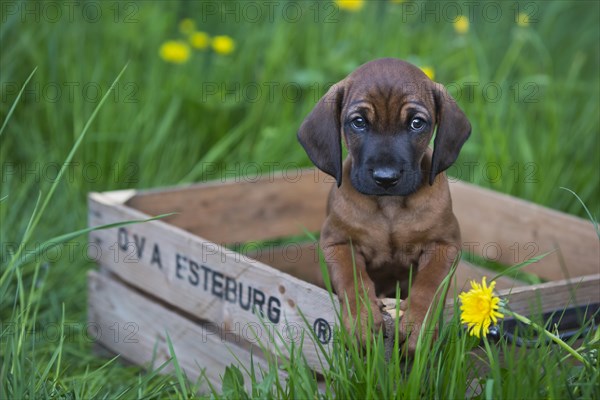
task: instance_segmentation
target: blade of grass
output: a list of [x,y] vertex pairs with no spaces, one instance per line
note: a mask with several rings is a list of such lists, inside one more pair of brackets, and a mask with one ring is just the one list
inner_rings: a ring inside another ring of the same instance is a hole
[[187,385],[186,378],[176,356],[172,342],[170,337],[168,331],[165,331],[167,341],[170,354],[171,354],[173,366],[174,366],[176,376],[184,398],[186,399],[190,398],[187,392]]
[[597,235],[600,240],[600,230],[597,219],[593,216],[588,208],[582,199],[575,192],[568,188],[564,187],[560,187],[560,189],[565,190],[572,194],[580,203],[583,207],[588,216],[589,219],[592,223],[593,224],[597,234]]
[[62,358],[64,342],[65,337],[64,333],[65,315],[65,305],[66,304],[62,303],[62,311],[60,328],[60,338],[58,348],[55,350],[58,354],[55,370],[55,378],[53,384],[53,390],[56,390],[56,386],[61,373]]
[[532,258],[516,265],[510,267],[502,271],[491,279],[490,282],[492,282],[501,277],[512,274],[513,272],[517,272],[521,269],[528,265],[532,264],[541,260],[550,254],[551,254],[556,250],[553,250]]
[[[138,383],[137,387],[140,388],[149,383],[151,379],[155,378],[158,374],[170,364],[173,359],[170,358],[167,360],[157,368],[152,370]],[[135,387],[130,387],[125,389],[113,398],[116,400],[123,398],[127,398],[126,394],[127,395],[130,391],[135,390]],[[115,360],[120,356],[116,356],[108,362]],[[108,363],[100,367],[104,368]]]
[[37,70],[37,65],[30,74],[26,80],[14,101],[1,128],[0,129],[0,139],[12,115],[13,114],[17,104],[22,96],[23,93],[29,82],[32,78]]
[[30,225],[28,230],[25,231],[24,237],[17,251],[16,259],[18,259],[25,246],[28,242],[32,233],[37,226],[55,192],[74,156],[84,139],[92,123],[95,119],[99,111],[117,84],[127,68],[127,64],[126,64],[111,85],[91,114],[83,128],[79,136],[61,167],[51,186],[49,191],[45,197],[41,207],[37,213],[34,213],[31,225]]

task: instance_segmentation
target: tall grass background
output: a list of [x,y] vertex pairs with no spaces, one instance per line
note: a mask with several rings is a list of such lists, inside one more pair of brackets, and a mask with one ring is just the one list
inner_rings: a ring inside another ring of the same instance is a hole
[[[2,166],[0,217],[2,276],[0,310],[2,325],[1,359],[2,397],[39,397],[57,395],[81,398],[127,396],[179,396],[183,387],[180,381],[95,356],[83,331],[86,319],[85,272],[94,265],[85,255],[86,237],[70,239],[68,247],[9,270],[12,254],[22,241],[41,194],[43,200],[55,183],[55,176],[101,99],[125,64],[129,65],[98,112],[40,220],[23,250],[32,253],[47,239],[84,228],[87,220],[86,195],[89,191],[167,186],[218,178],[209,163],[228,176],[243,174],[245,166],[255,162],[266,173],[270,164],[283,167],[311,165],[294,137],[299,124],[328,87],[361,64],[377,57],[398,57],[435,70],[435,80],[448,86],[471,121],[474,131],[450,175],[586,218],[580,203],[560,186],[574,190],[596,216],[600,207],[599,74],[600,8],[596,2],[475,2],[467,34],[456,33],[453,23],[454,11],[441,3],[373,1],[357,12],[343,11],[332,3],[295,2],[285,15],[286,2],[278,2],[272,10],[258,2],[261,18],[256,18],[245,2],[202,2],[84,2],[72,10],[65,6],[58,17],[51,2],[2,2],[0,33],[0,114],[6,126],[1,137],[0,158]],[[237,42],[234,53],[224,56],[210,50],[194,51],[187,63],[178,65],[162,61],[157,50],[168,39],[186,39],[177,26],[184,17],[194,19],[198,29],[212,35],[227,34]],[[543,381],[552,390],[572,376],[557,366],[555,355],[532,350],[524,367],[514,366],[512,372],[530,373],[536,365],[554,365],[552,371],[565,380],[541,377],[526,388],[512,389],[498,374],[510,374],[510,369],[494,369],[496,384],[488,392],[506,398],[544,392]],[[432,353],[454,363],[456,372],[439,372],[448,364],[427,360],[439,373],[435,388],[462,398],[463,392],[450,384],[467,376],[462,353],[469,341],[463,337],[459,343]],[[514,23],[517,12],[531,14],[527,27]],[[297,366],[298,382],[312,382],[313,375]],[[363,393],[349,381],[338,393]],[[373,355],[370,374],[385,365]],[[396,376],[390,376],[389,388],[397,388]],[[500,17],[482,12],[493,9],[500,9]],[[468,14],[467,4],[458,2],[458,9]]]

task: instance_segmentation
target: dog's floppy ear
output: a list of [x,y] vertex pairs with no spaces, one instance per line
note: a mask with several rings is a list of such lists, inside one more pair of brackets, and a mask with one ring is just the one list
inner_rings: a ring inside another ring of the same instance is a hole
[[430,185],[432,185],[437,175],[450,167],[456,160],[459,154],[461,148],[470,135],[471,131],[471,126],[466,116],[453,99],[441,84],[434,83],[434,95],[436,104],[437,126],[437,130],[434,142],[434,148],[429,180]]
[[300,143],[304,148],[310,159],[315,165],[319,169],[335,178],[339,188],[341,184],[342,176],[341,124],[340,119],[343,98],[345,90],[343,81],[332,86],[329,90],[319,101],[312,111],[305,119],[299,129],[297,136]]

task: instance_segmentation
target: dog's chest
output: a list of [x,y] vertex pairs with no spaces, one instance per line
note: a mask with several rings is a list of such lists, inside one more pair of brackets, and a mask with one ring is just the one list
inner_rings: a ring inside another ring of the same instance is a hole
[[364,256],[368,270],[387,269],[407,269],[412,265],[416,267],[423,250],[423,243],[417,240],[413,240],[405,234],[393,234],[380,232],[382,233],[375,233],[361,244],[360,251]]
[[424,248],[430,240],[429,235],[431,228],[427,223],[431,219],[419,219],[419,213],[400,212],[393,213],[382,212],[371,216],[369,226],[369,232],[358,239],[358,246],[365,259],[368,270],[387,269],[401,269],[406,270],[412,265],[416,267]]

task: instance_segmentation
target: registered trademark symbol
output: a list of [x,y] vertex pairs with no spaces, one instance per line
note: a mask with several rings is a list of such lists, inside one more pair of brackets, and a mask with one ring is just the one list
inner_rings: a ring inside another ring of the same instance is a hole
[[313,328],[317,338],[322,344],[326,344],[330,342],[331,338],[331,328],[328,322],[321,318],[317,318],[314,323]]

